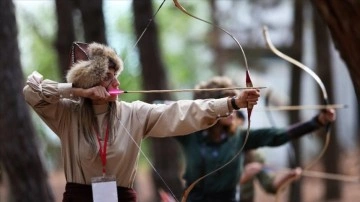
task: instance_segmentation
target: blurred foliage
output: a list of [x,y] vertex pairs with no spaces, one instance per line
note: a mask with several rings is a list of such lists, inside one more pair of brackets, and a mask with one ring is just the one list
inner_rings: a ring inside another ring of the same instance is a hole
[[[156,19],[159,26],[161,41],[161,46],[163,51],[164,61],[169,72],[169,80],[171,88],[193,88],[200,80],[208,78],[207,74],[211,74],[211,65],[213,62],[211,51],[208,46],[208,37],[209,32],[213,27],[188,16],[175,7],[171,1],[159,13]],[[210,9],[207,1],[197,1],[195,5],[192,1],[187,1],[182,4],[187,10],[187,11],[201,18],[208,19],[210,18]]]
[[47,3],[31,11],[22,7],[17,7],[17,21],[19,29],[19,39],[22,64],[25,75],[29,75],[33,71],[38,71],[46,78],[55,80],[59,80],[60,76],[57,58],[57,53],[53,46],[56,34],[55,31],[57,30],[55,20],[55,15],[52,9],[48,8]]

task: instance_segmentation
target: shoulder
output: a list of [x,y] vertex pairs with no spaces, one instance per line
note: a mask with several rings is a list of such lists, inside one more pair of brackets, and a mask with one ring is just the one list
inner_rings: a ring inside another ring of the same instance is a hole
[[154,107],[153,105],[142,101],[137,100],[137,101],[130,102],[124,101],[115,101],[116,103],[117,112],[123,116],[127,117],[132,116],[132,117],[136,117],[139,119],[143,119],[147,117],[150,112],[151,114],[151,112]]

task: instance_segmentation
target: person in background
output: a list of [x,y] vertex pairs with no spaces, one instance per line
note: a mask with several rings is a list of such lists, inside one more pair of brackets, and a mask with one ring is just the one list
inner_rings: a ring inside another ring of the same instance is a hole
[[[290,179],[298,179],[301,174],[301,168],[297,167],[299,168],[284,171],[281,173],[276,174],[271,168],[265,165],[265,160],[261,154],[255,150],[251,150],[244,152],[244,160],[243,171],[240,180],[240,202],[253,202],[255,195],[255,180],[257,180],[265,192],[271,194],[276,194],[277,190],[286,182]],[[244,125],[245,119],[245,115],[239,110],[235,110],[233,118],[233,130]]]
[[[239,126],[234,129],[233,124],[233,116],[228,116],[218,120],[214,125],[206,129],[195,132],[190,135],[176,137],[182,147],[185,158],[185,172],[183,177],[186,182],[186,187],[190,186],[196,180],[229,162],[240,150],[243,147],[246,134],[246,130]],[[188,201],[193,202],[229,202],[240,201],[236,196],[236,187],[238,186],[242,172],[243,155],[238,155],[238,157],[226,166],[198,182],[190,192],[188,197]],[[335,114],[334,110],[331,109],[323,111],[307,122],[299,123],[288,128],[272,128],[254,129],[250,130],[248,138],[243,151],[244,152],[265,146],[278,146],[316,130],[335,120]],[[208,81],[203,82],[196,86],[197,89],[222,88],[226,88],[234,86],[232,80],[227,77],[214,77]],[[238,91],[232,90],[226,90],[222,91],[209,91],[205,92],[201,91],[194,93],[194,99],[214,99],[222,97],[228,97],[237,96]]]
[[133,187],[137,169],[141,142],[146,137],[160,137],[184,135],[207,128],[215,124],[219,119],[230,116],[234,108],[244,108],[256,105],[260,95],[258,89],[251,89],[245,90],[235,97],[225,96],[217,99],[181,100],[168,105],[162,104],[149,104],[141,101],[127,102],[118,100],[118,94],[120,83],[117,78],[123,69],[123,62],[113,49],[105,45],[96,43],[74,43],[72,47],[70,68],[66,76],[67,83],[61,83],[43,78],[38,72],[34,72],[29,76],[23,91],[26,101],[59,138],[61,142],[62,154],[66,183],[65,191],[63,195],[63,202],[78,201],[76,202],[111,201],[133,202],[137,201],[135,191]]

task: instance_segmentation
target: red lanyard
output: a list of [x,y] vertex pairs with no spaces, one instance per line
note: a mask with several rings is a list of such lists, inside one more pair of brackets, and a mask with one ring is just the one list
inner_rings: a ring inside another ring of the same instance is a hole
[[103,147],[101,144],[100,137],[97,131],[95,130],[97,137],[97,138],[99,145],[99,152],[102,163],[103,168],[102,171],[105,176],[106,170],[105,168],[106,164],[106,158],[107,144],[109,133],[109,126],[107,123],[107,126],[105,136]]

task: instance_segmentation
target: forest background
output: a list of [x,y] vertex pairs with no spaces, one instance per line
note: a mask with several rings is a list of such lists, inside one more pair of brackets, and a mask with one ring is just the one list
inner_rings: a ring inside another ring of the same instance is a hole
[[[197,83],[217,75],[229,76],[241,86],[245,85],[245,65],[241,52],[232,39],[217,28],[191,18],[178,10],[171,0],[166,1],[154,18],[153,16],[163,1],[98,0],[94,1],[28,0],[5,0],[0,2],[0,44],[3,48],[0,52],[1,84],[4,88],[0,101],[0,130],[1,200],[26,198],[43,199],[35,201],[59,201],[64,187],[64,178],[61,178],[62,166],[59,140],[26,105],[21,94],[25,79],[32,71],[38,71],[47,78],[62,81],[68,67],[70,46],[73,41],[95,41],[108,44],[116,49],[125,62],[125,70],[120,76],[121,88],[127,90],[182,89],[193,88]],[[186,0],[181,2],[186,9],[195,15],[215,23],[229,31],[238,39],[244,48],[254,85],[267,87],[262,92],[262,99],[252,115],[251,128],[282,126],[312,117],[319,110],[275,111],[269,114],[264,105],[280,106],[289,105],[314,105],[323,103],[320,89],[312,78],[287,62],[274,55],[265,45],[262,28],[266,25],[274,45],[283,52],[297,59],[313,69],[323,81],[329,94],[330,103],[345,104],[347,108],[338,110],[338,119],[332,127],[330,144],[324,156],[313,169],[318,171],[353,176],[359,176],[358,149],[359,138],[358,77],[357,56],[359,52],[359,3],[352,1],[327,1],[273,0],[261,1],[201,0],[196,1]],[[182,169],[181,151],[172,139],[146,139],[142,145],[145,154],[141,158],[136,186],[140,196],[140,201],[158,201],[156,189],[169,187],[177,195],[182,194],[178,183]],[[359,197],[358,183],[305,177],[288,187],[288,194],[283,196],[283,201],[354,201],[353,197]],[[322,139],[313,135],[282,147],[260,149],[268,164],[277,171],[287,167],[303,166],[318,155],[323,146]],[[170,94],[124,94],[119,97],[126,101],[142,100],[150,102],[167,99],[191,99],[191,93]],[[319,193],[308,187],[316,183],[320,188]],[[35,182],[44,184],[43,189],[30,186]],[[154,172],[146,158],[154,165],[158,173]],[[53,178],[48,182],[46,177],[47,173]],[[148,25],[140,41],[136,42]],[[166,187],[159,177],[165,178]],[[34,189],[33,194],[27,194]]]

